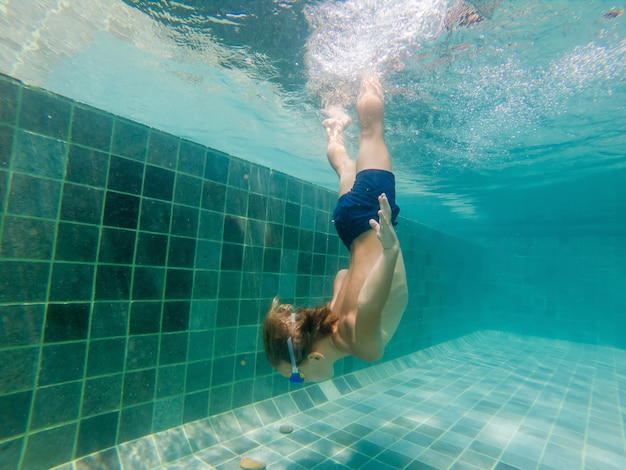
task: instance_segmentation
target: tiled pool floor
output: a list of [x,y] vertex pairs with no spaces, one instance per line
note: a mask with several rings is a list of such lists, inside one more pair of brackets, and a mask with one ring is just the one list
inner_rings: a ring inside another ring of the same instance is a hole
[[[608,348],[490,332],[480,332],[410,357],[411,367],[406,369],[390,364],[376,367],[378,380],[372,379],[372,372],[359,371],[353,379],[362,384],[347,392],[336,385],[347,382],[329,382],[319,388],[329,400],[300,413],[292,404],[311,395],[303,391],[272,400],[282,417],[265,426],[262,408],[248,408],[249,430],[228,434],[213,420],[213,432],[221,438],[208,447],[193,442],[193,428],[186,425],[180,428],[190,443],[178,461],[166,456],[167,449],[157,437],[154,441],[158,455],[139,464],[124,453],[137,453],[137,447],[122,445],[116,449],[121,468],[198,469],[238,469],[243,455],[265,462],[268,469],[317,469],[334,468],[365,469],[568,469],[626,469],[626,351]],[[84,459],[73,464],[75,469],[91,467],[94,460]],[[295,430],[289,434],[280,434],[280,424],[288,424]]]

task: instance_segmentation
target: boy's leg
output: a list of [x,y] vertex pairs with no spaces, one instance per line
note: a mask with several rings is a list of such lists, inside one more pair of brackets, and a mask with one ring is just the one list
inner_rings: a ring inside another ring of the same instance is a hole
[[356,170],[357,172],[367,169],[380,169],[390,171],[392,170],[390,156],[384,141],[384,130],[383,126],[384,112],[384,108],[382,88],[378,77],[368,77],[362,80],[360,93],[357,102],[357,112],[360,128],[359,150],[356,163]]
[[351,160],[345,148],[343,136],[343,130],[350,124],[351,119],[342,108],[336,107],[331,107],[326,110],[329,117],[323,122],[327,135],[327,155],[329,162],[339,177],[339,196],[341,196],[349,191],[353,186],[356,174],[356,167],[355,162]]

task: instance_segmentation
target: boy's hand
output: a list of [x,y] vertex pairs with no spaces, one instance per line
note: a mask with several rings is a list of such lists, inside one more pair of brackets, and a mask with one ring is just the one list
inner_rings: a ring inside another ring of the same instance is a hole
[[383,192],[379,197],[380,210],[378,212],[379,222],[373,219],[369,221],[370,225],[375,231],[384,249],[389,249],[399,244],[398,239],[392,224],[391,223],[392,211],[386,196]]

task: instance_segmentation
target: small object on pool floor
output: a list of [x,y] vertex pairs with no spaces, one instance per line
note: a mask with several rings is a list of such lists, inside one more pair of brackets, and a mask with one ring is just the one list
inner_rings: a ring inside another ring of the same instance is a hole
[[245,470],[261,470],[266,469],[266,464],[248,457],[243,457],[240,463],[240,467]]
[[280,432],[284,434],[288,434],[292,432],[293,431],[293,427],[287,424],[282,424],[279,429]]

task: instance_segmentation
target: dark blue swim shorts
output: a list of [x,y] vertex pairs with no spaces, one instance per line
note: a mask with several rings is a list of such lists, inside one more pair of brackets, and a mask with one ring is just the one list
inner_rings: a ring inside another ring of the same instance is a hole
[[351,190],[339,198],[333,216],[333,221],[337,232],[345,246],[349,249],[354,239],[371,228],[369,224],[370,219],[378,220],[378,211],[380,207],[378,199],[379,194],[385,193],[392,210],[392,224],[397,225],[396,221],[400,208],[395,203],[395,179],[394,174],[386,170],[374,169],[367,169],[357,173],[354,185]]

